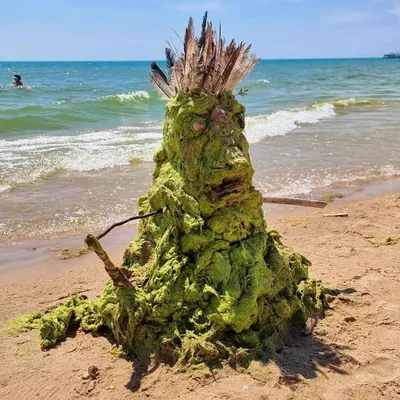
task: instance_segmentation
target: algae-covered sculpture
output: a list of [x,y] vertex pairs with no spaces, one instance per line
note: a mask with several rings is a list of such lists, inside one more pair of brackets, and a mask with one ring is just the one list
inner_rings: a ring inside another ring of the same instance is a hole
[[108,260],[108,271],[112,279],[100,300],[90,301],[74,297],[41,319],[42,346],[50,346],[64,336],[68,325],[79,323],[82,329],[92,332],[107,326],[124,351],[134,357],[147,358],[154,356],[159,360],[171,363],[194,364],[229,359],[234,365],[273,345],[285,332],[292,321],[304,321],[323,312],[324,296],[322,285],[308,278],[308,260],[283,245],[277,232],[266,228],[262,207],[262,194],[252,185],[253,172],[245,132],[245,109],[234,97],[232,90],[256,66],[258,59],[249,54],[250,48],[243,43],[237,45],[234,40],[226,44],[220,33],[216,33],[205,15],[200,36],[196,39],[191,18],[184,38],[184,53],[180,55],[172,48],[166,49],[168,74],[164,74],[156,63],[152,63],[150,77],[153,84],[168,99],[162,145],[154,156],[155,166],[152,189],[139,200],[140,214],[158,213],[141,221],[137,238],[127,247],[121,267],[116,267]]

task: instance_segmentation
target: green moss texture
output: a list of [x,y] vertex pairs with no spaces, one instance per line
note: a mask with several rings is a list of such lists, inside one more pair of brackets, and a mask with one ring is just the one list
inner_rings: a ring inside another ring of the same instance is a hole
[[154,157],[156,165],[153,177],[153,185],[148,194],[139,200],[140,214],[160,210],[164,212],[141,221],[138,236],[125,251],[122,266],[133,271],[132,277],[141,276],[147,278],[135,290],[117,289],[110,282],[100,300],[92,302],[73,297],[66,303],[43,317],[40,329],[43,347],[48,347],[64,337],[69,324],[80,324],[85,331],[96,331],[102,326],[108,327],[127,353],[140,358],[156,357],[160,361],[189,365],[229,359],[239,363],[279,340],[293,320],[303,321],[309,316],[324,312],[324,292],[320,283],[308,278],[308,261],[299,254],[284,246],[278,233],[267,228],[262,209],[262,194],[254,188],[252,181],[253,171],[249,154],[249,146],[244,133],[244,108],[229,92],[216,95],[198,95],[180,94],[168,102],[162,146]]

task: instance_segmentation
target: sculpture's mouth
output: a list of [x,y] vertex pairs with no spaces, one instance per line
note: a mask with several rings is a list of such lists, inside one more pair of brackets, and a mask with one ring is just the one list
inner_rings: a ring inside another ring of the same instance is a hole
[[210,193],[210,197],[212,201],[218,201],[227,196],[231,194],[238,193],[242,192],[244,188],[241,180],[237,179],[238,180],[225,180],[219,185],[214,185],[210,186],[211,190]]

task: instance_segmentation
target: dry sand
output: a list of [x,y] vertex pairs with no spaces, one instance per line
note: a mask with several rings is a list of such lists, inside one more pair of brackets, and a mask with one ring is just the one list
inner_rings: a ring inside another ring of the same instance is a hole
[[[279,230],[287,244],[295,248],[312,261],[311,275],[324,281],[332,296],[331,308],[325,319],[320,321],[311,337],[293,336],[269,359],[253,363],[247,372],[239,373],[228,367],[211,372],[206,376],[198,378],[175,371],[163,365],[146,372],[142,367],[110,354],[111,345],[105,337],[95,337],[78,331],[57,347],[47,352],[40,351],[37,332],[33,331],[13,336],[0,334],[0,399],[76,399],[88,397],[95,399],[268,399],[324,399],[359,400],[400,399],[400,243],[388,246],[371,244],[366,237],[385,238],[400,238],[400,193],[349,203],[335,203],[327,208],[326,212],[349,211],[349,218],[325,218],[317,211],[292,211],[290,216],[270,224]],[[108,276],[91,253],[74,260],[53,261],[30,267],[0,271],[0,325],[5,325],[8,319],[29,312],[44,310],[58,304],[71,293],[81,293],[93,298],[101,293]],[[96,366],[100,373],[92,379],[86,373],[91,366]],[[121,255],[120,251],[113,254],[114,259]]]

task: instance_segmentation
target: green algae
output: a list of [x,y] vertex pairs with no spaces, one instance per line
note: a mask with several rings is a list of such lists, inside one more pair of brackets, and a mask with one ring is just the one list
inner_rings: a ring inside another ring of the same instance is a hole
[[218,362],[224,358],[234,365],[247,366],[250,359],[278,341],[293,320],[304,321],[310,315],[323,314],[325,299],[323,288],[319,282],[308,278],[309,261],[282,244],[279,233],[266,227],[262,207],[262,194],[254,188],[252,181],[253,171],[249,154],[249,146],[244,134],[244,107],[237,102],[231,92],[218,95],[197,95],[181,94],[170,100],[167,107],[162,146],[153,157],[156,165],[153,177],[153,185],[146,195],[139,199],[140,214],[145,214],[160,210],[164,212],[141,221],[137,237],[125,251],[122,266],[132,271],[132,276],[145,276],[144,283],[133,290],[115,287],[110,283],[99,300],[90,301],[74,296],[65,303],[42,317],[40,327],[43,347],[48,347],[65,338],[69,326],[76,325],[87,331],[96,331],[102,327],[108,327],[126,354],[144,359],[154,356],[160,361],[183,366]]
[[83,255],[85,255],[91,253],[92,251],[86,247],[82,246],[82,247],[72,249],[66,248],[61,249],[57,252],[57,256],[60,258],[65,259],[77,258]]
[[129,160],[129,165],[133,167],[140,165],[142,162],[142,160],[140,158],[134,157]]
[[34,328],[38,328],[40,332],[42,348],[48,348],[54,345],[58,342],[65,339],[69,329],[74,326],[79,327],[85,331],[97,331],[103,324],[103,320],[98,312],[99,308],[98,302],[94,301],[90,301],[77,295],[72,295],[66,302],[47,313],[42,316]]
[[0,332],[2,334],[14,336],[18,335],[21,333],[29,331],[29,330],[38,329],[41,323],[42,318],[44,314],[39,312],[33,313],[24,315],[20,317],[9,320],[5,327],[2,328]]
[[313,218],[309,216],[304,216],[304,217],[286,218],[284,221],[289,223],[294,226],[301,225],[299,224],[304,224],[308,222]]
[[332,202],[336,199],[339,199],[344,197],[344,195],[342,193],[338,192],[332,192],[334,193],[329,193],[323,196],[318,200],[326,202]]
[[396,245],[399,241],[400,243],[400,237],[381,237],[383,238],[375,237],[365,237],[366,240],[370,243],[376,246],[387,246]]
[[122,348],[113,346],[109,351],[108,353],[112,356],[116,358],[121,358],[125,359],[127,358],[127,354],[126,353]]

